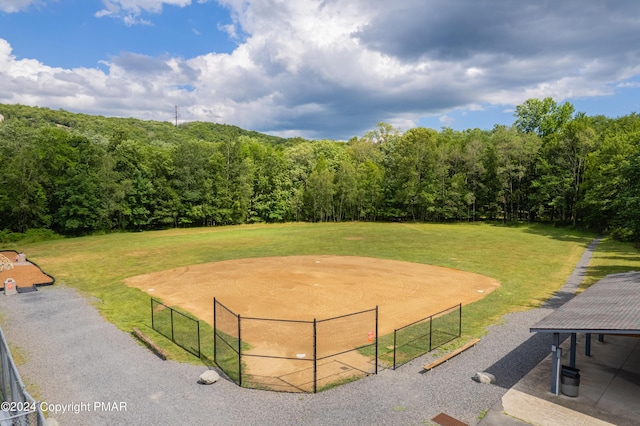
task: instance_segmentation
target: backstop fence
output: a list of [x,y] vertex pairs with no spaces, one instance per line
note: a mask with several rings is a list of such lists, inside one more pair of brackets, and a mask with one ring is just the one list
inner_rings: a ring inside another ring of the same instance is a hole
[[319,320],[293,320],[245,317],[237,314],[214,298],[214,361],[231,380],[244,387],[289,392],[314,392],[377,373],[378,323],[378,307],[371,309],[332,318]]
[[178,345],[199,358],[201,354],[200,327],[199,321],[188,316],[166,305],[155,299],[151,298],[151,312],[152,328]]
[[0,329],[0,402],[3,403],[0,412],[0,425],[46,426],[46,421],[41,408],[41,404],[35,401],[26,390],[13,360],[6,340],[1,328]]
[[[367,310],[326,319],[301,320],[247,317],[237,314],[214,297],[213,302],[213,361],[232,381],[243,387],[288,392],[315,392],[377,373],[379,368],[397,368],[461,336],[462,326],[462,303],[399,328],[384,336],[378,335],[378,307]],[[199,321],[151,298],[152,328],[196,356],[201,357]]]

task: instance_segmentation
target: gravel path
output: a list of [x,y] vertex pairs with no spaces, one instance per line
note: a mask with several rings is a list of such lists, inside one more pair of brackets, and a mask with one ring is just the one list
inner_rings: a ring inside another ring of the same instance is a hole
[[[477,424],[480,416],[501,398],[503,394],[548,354],[551,343],[549,335],[529,333],[529,328],[573,295],[589,262],[596,240],[584,253],[573,274],[558,294],[541,308],[507,315],[501,324],[493,326],[476,346],[425,374],[421,367],[431,359],[423,356],[396,370],[384,370],[373,376],[317,394],[289,394],[243,389],[224,379],[211,386],[197,385],[198,376],[204,371],[202,367],[161,360],[139,344],[129,335],[103,319],[89,301],[74,289],[57,285],[42,288],[37,292],[8,297],[0,295],[0,308],[3,315],[3,330],[12,347],[17,348],[26,360],[18,369],[31,394],[48,405],[48,416],[55,418],[62,425],[166,424],[283,425],[410,425],[433,424],[430,419],[442,412],[471,425]],[[485,385],[474,382],[471,377],[480,370],[496,375],[497,385]]]

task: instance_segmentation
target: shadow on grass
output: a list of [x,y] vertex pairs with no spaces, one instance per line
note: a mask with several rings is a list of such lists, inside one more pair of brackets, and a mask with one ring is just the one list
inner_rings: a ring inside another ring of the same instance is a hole
[[571,228],[558,227],[554,227],[550,225],[543,226],[541,225],[527,225],[527,229],[523,230],[526,233],[543,236],[559,241],[576,243],[581,244],[587,244],[595,238],[596,234],[582,233]]

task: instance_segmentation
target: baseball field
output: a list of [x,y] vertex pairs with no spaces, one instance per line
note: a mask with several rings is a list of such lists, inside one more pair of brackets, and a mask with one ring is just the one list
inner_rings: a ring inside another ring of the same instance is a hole
[[[56,285],[66,285],[81,289],[106,318],[128,333],[135,326],[148,334],[175,359],[188,362],[202,362],[151,330],[149,301],[151,295],[210,324],[213,297],[245,316],[305,319],[339,315],[380,306],[380,335],[417,317],[433,314],[439,309],[460,303],[464,305],[463,338],[482,336],[485,328],[506,313],[539,305],[562,285],[593,235],[576,231],[539,225],[505,226],[485,224],[352,223],[307,223],[180,229],[135,233],[119,233],[24,244],[18,248],[56,279]],[[207,339],[203,339],[203,353],[207,356],[212,350]],[[209,337],[211,330],[204,329],[202,334]]]

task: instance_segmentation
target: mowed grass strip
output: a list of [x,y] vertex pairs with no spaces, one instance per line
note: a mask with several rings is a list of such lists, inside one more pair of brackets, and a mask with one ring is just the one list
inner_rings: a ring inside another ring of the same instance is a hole
[[[46,271],[56,277],[58,285],[69,285],[95,298],[95,305],[106,318],[126,332],[137,326],[180,360],[193,360],[190,355],[166,342],[151,330],[149,295],[122,283],[127,277],[189,265],[226,260],[253,257],[322,254],[364,256],[400,260],[448,267],[490,276],[500,281],[501,287],[483,299],[463,308],[463,335],[477,337],[483,334],[486,327],[506,313],[538,306],[564,284],[593,235],[572,230],[538,225],[506,226],[480,224],[361,223],[344,223],[251,225],[209,228],[177,229],[149,232],[112,234],[26,244],[15,248],[23,251]],[[202,322],[202,351],[205,356],[212,354],[212,331]],[[590,279],[594,279],[607,269],[593,270]],[[617,246],[616,250],[633,249],[630,245],[622,249]]]

